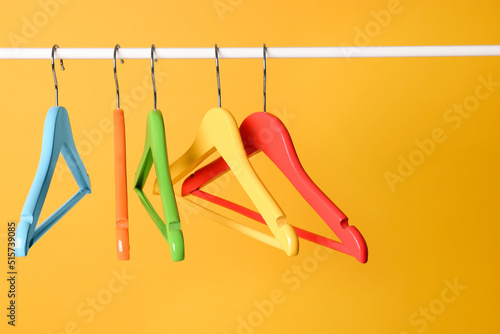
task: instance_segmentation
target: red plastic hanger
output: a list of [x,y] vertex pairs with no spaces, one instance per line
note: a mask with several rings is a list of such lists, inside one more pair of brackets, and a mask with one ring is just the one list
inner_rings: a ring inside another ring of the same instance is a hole
[[[301,165],[295,150],[289,133],[283,123],[275,116],[265,112],[258,112],[247,117],[240,126],[240,133],[246,152],[250,156],[262,150],[289,180],[308,203],[320,216],[337,236],[341,242],[334,240],[294,227],[299,237],[352,256],[362,263],[366,263],[368,254],[366,242],[357,228],[348,224],[348,219],[345,215],[316,185],[307,174]],[[261,215],[256,212],[218,197],[209,194],[199,189],[230,169],[224,159],[220,158],[198,170],[183,181],[182,190],[183,197],[190,194],[230,209],[262,223],[265,223]]]

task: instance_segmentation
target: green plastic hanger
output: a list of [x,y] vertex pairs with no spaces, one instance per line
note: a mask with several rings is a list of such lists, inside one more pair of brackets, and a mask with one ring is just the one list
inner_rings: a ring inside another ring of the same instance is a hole
[[[146,210],[168,243],[170,247],[172,259],[175,261],[180,261],[184,259],[184,241],[176,202],[170,174],[166,144],[163,118],[160,110],[156,109],[157,100],[156,95],[156,89],[154,73],[154,52],[155,48],[153,43],[151,50],[151,63],[154,93],[154,110],[149,111],[147,119],[146,140],[143,155],[135,175],[134,184],[134,189]],[[161,200],[165,221],[163,221],[146,196],[143,190],[144,185],[152,167],[154,162],[156,174],[161,195]]]

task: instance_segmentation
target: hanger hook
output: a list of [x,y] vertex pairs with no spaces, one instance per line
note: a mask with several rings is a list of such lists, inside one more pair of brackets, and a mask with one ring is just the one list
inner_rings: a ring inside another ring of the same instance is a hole
[[[114,49],[113,58],[114,75],[116,88],[117,104],[117,109],[120,109],[119,87],[117,76],[116,65],[116,60],[117,52],[120,47],[119,43],[118,45],[117,43]],[[124,61],[122,58],[121,61],[122,65],[124,62]]]
[[152,44],[151,49],[151,69],[153,86],[154,100],[154,110],[158,109],[157,108],[157,99],[156,86],[155,79],[154,66],[154,62],[156,62],[159,60],[155,59],[155,46],[156,45]]
[[[58,104],[58,84],[56,75],[55,70],[55,60],[54,62],[55,56],[55,52],[58,47],[59,49],[59,47],[56,43],[52,48],[51,56],[51,60],[52,70],[55,86],[55,93],[56,103],[55,105],[57,108]],[[61,70],[65,70],[62,59],[60,59]]]
[[219,55],[219,50],[217,44],[215,44],[215,51],[216,69],[217,78],[218,94],[218,101],[219,109],[221,106],[221,92],[220,81],[219,62],[218,53]]
[[265,42],[263,45],[263,108],[263,112],[266,112],[266,100],[267,96],[266,91],[267,73],[266,66],[267,58],[266,56],[267,52],[267,48]]

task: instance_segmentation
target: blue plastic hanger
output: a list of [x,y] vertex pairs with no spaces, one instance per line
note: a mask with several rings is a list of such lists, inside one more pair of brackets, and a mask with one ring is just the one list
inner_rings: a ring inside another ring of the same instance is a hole
[[[16,230],[15,239],[15,256],[20,257],[26,256],[30,248],[65,214],[82,198],[87,194],[91,192],[90,181],[85,168],[74,143],[67,111],[64,107],[58,106],[58,88],[54,65],[54,51],[59,46],[55,45],[52,50],[52,69],[54,77],[56,92],[56,106],[50,108],[47,114],[44,127],[41,156],[35,177],[22,210],[21,218]],[[37,227],[37,223],[47,194],[60,153],[62,154],[79,187],[79,191]],[[64,70],[63,64],[61,59],[61,69]]]

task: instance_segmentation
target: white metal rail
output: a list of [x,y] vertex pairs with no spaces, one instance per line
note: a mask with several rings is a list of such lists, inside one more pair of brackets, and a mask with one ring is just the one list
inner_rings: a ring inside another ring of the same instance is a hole
[[[267,47],[266,58],[370,58],[393,57],[467,57],[490,56],[500,56],[500,45],[458,45],[456,46],[405,46],[341,47]],[[215,48],[155,48],[155,59],[213,59],[215,55]],[[55,52],[55,59],[113,59],[114,48],[58,48]],[[52,48],[0,48],[0,59],[51,59]],[[258,47],[226,47],[218,48],[220,59],[254,59],[263,57],[263,47]],[[120,48],[117,53],[117,58],[124,59],[151,59],[151,48]]]

